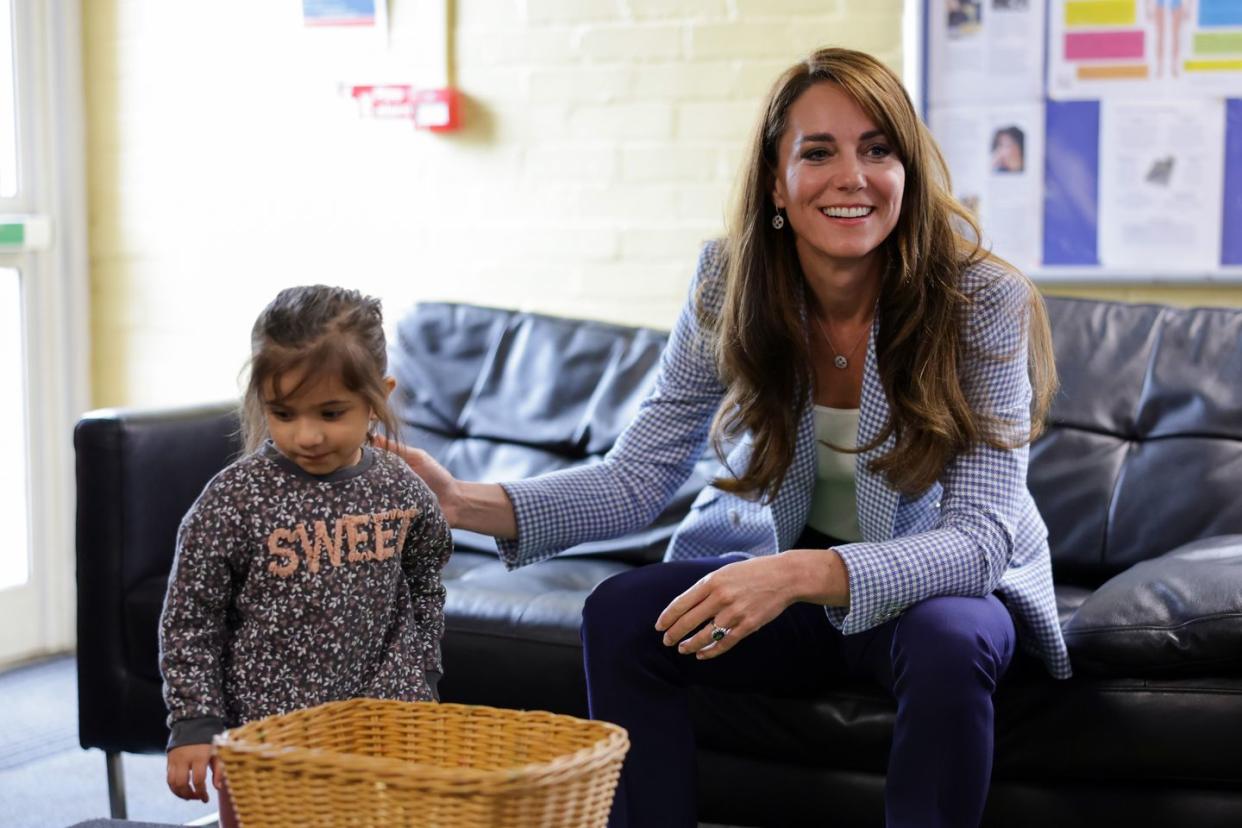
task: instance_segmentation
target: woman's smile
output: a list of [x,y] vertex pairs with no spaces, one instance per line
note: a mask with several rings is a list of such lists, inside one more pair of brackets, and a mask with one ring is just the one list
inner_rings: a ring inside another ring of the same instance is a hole
[[870,217],[874,212],[874,207],[867,205],[843,205],[839,206],[821,207],[820,212],[827,218],[839,223],[850,225],[857,224]]

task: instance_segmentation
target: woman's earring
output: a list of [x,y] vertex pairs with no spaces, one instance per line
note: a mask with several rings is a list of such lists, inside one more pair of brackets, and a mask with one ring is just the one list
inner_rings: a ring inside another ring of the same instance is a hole
[[777,230],[781,230],[785,224],[785,219],[781,214],[779,208],[778,208],[776,213],[771,220],[772,227]]

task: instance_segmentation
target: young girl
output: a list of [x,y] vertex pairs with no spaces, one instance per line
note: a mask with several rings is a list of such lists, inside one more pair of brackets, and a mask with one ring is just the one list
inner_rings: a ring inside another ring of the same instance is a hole
[[[262,311],[253,328],[249,379],[243,402],[242,430],[247,454],[219,473],[207,486],[181,524],[160,630],[161,669],[169,715],[168,785],[180,798],[208,800],[206,781],[213,735],[250,720],[335,700],[364,697],[417,701],[436,699],[445,594],[439,575],[451,552],[451,535],[433,494],[399,457],[369,445],[374,425],[382,424],[390,440],[399,433],[387,401],[396,381],[388,375],[380,302],[351,290],[316,286],[285,289]],[[213,765],[212,778],[221,795],[221,820],[232,820],[226,793]]]

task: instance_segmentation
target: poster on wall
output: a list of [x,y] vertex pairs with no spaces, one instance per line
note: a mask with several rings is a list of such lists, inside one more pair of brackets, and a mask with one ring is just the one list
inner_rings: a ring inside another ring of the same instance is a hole
[[932,67],[929,98],[932,105],[1035,100],[1043,96],[1043,41],[1031,33],[1042,30],[1046,0],[929,0],[927,13]]
[[302,22],[305,27],[327,29],[338,28],[363,29],[386,34],[387,24],[387,0],[301,0]]
[[978,219],[983,233],[985,246],[1023,270],[1038,267],[1041,258],[1044,151],[1043,109],[1039,102],[1006,106],[948,106],[932,108],[929,123],[949,164],[954,194]]
[[1242,278],[1242,158],[1242,0],[925,0],[924,32],[927,60],[925,114],[950,166],[954,195],[977,214],[988,247],[1039,278],[1216,280]]
[[1224,144],[1225,108],[1223,101],[1198,100],[1153,102],[1105,101],[1100,106],[1099,256],[1102,267],[1153,271],[1209,273],[1220,265],[1222,234],[1222,203],[1225,172]]
[[1090,0],[1051,0],[1049,18],[1048,96],[1057,100],[1124,98],[1134,99],[1242,96],[1242,3],[1237,0],[1112,0],[1103,3]]

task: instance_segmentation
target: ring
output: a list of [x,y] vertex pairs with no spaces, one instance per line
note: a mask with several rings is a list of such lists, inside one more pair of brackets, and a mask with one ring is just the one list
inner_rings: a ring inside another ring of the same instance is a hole
[[719,642],[730,633],[730,628],[713,625],[711,637],[714,642]]

